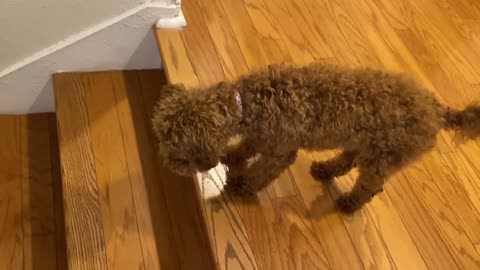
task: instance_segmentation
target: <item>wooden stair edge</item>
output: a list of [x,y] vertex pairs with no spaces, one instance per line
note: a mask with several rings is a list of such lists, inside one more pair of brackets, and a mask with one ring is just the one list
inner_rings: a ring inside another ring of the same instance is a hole
[[[93,265],[95,269],[108,269],[108,259],[104,230],[102,226],[102,212],[97,180],[93,179],[91,174],[96,172],[85,173],[88,169],[83,170],[84,173],[72,172],[65,168],[64,163],[71,163],[70,166],[83,166],[78,159],[82,157],[92,157],[92,153],[82,154],[82,151],[88,151],[88,138],[90,134],[77,133],[84,126],[88,125],[88,117],[82,108],[84,101],[75,99],[76,94],[82,96],[86,93],[75,93],[69,97],[58,101],[59,92],[66,77],[73,77],[78,72],[66,72],[53,74],[56,101],[59,148],[61,165],[62,189],[64,195],[63,204],[65,215],[65,225],[67,248],[67,257],[69,269],[88,269]],[[196,269],[213,269],[217,267],[212,245],[209,240],[208,230],[199,187],[194,176],[185,178],[172,173],[166,168],[160,165],[157,170],[157,175],[165,185],[161,191],[167,199],[167,204],[172,210],[168,209],[172,216],[170,228],[174,237],[176,244],[175,248],[179,258],[178,262],[180,266],[174,269],[190,269],[189,265],[196,265]],[[89,213],[88,217],[83,218],[77,209],[88,209]],[[73,117],[74,121],[63,114],[76,111],[81,113]],[[82,161],[95,167],[95,161],[87,159]],[[82,195],[86,197],[70,201],[69,197]],[[77,205],[78,201],[89,202],[85,205]],[[75,179],[83,179],[85,184],[80,184]],[[156,102],[155,98],[151,98],[149,102]],[[77,91],[73,86],[70,91]],[[184,195],[191,197],[185,200]],[[195,237],[191,237],[193,233],[198,235]],[[72,153],[72,149],[78,153]],[[66,142],[70,142],[67,147]]]
[[[159,51],[162,63],[162,67],[164,71],[168,83],[175,84],[182,84],[187,87],[191,87],[195,88],[199,86],[199,80],[191,64],[185,47],[181,46],[175,48],[175,46],[184,42],[178,34],[178,30],[162,29],[155,29],[155,37]],[[216,256],[214,239],[210,236],[214,233],[210,231],[207,220],[207,216],[202,197],[201,190],[197,176],[192,176],[192,181],[189,183],[194,186],[195,196],[197,200],[201,214],[201,226],[203,231],[207,237],[207,241],[209,246],[208,251],[208,255],[215,263],[215,268],[220,269],[218,259]]]

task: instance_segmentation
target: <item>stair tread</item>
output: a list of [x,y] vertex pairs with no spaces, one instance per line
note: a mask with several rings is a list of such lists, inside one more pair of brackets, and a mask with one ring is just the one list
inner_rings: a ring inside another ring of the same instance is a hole
[[68,261],[69,269],[214,269],[207,235],[198,197],[198,191],[191,179],[184,179],[169,172],[158,162],[150,122],[153,105],[157,97],[159,87],[166,82],[162,70],[142,70],[82,73],[63,73],[54,75],[54,85],[57,108],[58,133],[64,200]]

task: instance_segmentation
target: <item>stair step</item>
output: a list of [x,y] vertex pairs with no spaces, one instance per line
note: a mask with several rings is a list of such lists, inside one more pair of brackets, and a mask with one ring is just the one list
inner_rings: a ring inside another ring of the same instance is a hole
[[151,132],[150,122],[153,105],[157,98],[160,86],[166,82],[162,70],[141,70],[86,73],[63,73],[54,75],[54,85],[57,108],[58,134],[65,214],[68,269],[215,269],[214,263],[197,188],[192,179],[185,179],[172,174],[159,163],[156,156],[154,138]]

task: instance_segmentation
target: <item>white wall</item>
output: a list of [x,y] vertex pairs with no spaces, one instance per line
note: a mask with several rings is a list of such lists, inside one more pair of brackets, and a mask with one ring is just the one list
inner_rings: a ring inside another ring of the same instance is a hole
[[101,21],[119,14],[139,5],[149,0],[31,0],[0,0],[0,71],[20,60],[26,58],[37,51],[49,46],[58,41],[74,33],[92,26]]
[[[0,114],[18,114],[54,111],[54,106],[51,79],[52,74],[59,71],[92,71],[101,70],[157,68],[161,66],[152,27],[158,18],[170,17],[178,13],[178,6],[168,5],[172,0],[102,0],[35,0],[39,2],[67,2],[72,5],[55,4],[42,13],[41,9],[36,13],[29,8],[33,21],[28,21],[23,13],[18,10],[18,5],[28,6],[25,0],[0,0]],[[53,17],[37,23],[34,18],[44,18]],[[110,6],[103,5],[96,2],[109,2]],[[75,18],[69,21],[62,22],[62,20],[69,17]],[[87,15],[89,9],[103,9],[94,11]],[[36,1],[28,1],[38,8]],[[112,14],[113,18],[100,18]],[[120,12],[114,15],[110,9]],[[6,26],[5,18],[10,18]],[[12,16],[15,11],[19,16]],[[153,4],[146,5],[149,1]],[[81,19],[85,14],[85,20]]]

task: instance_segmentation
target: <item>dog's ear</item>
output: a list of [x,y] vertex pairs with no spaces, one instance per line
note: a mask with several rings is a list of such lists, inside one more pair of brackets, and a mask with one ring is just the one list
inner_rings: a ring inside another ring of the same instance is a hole
[[162,99],[170,97],[177,94],[183,93],[187,90],[186,89],[183,84],[168,84],[161,87],[160,92],[159,98]]

